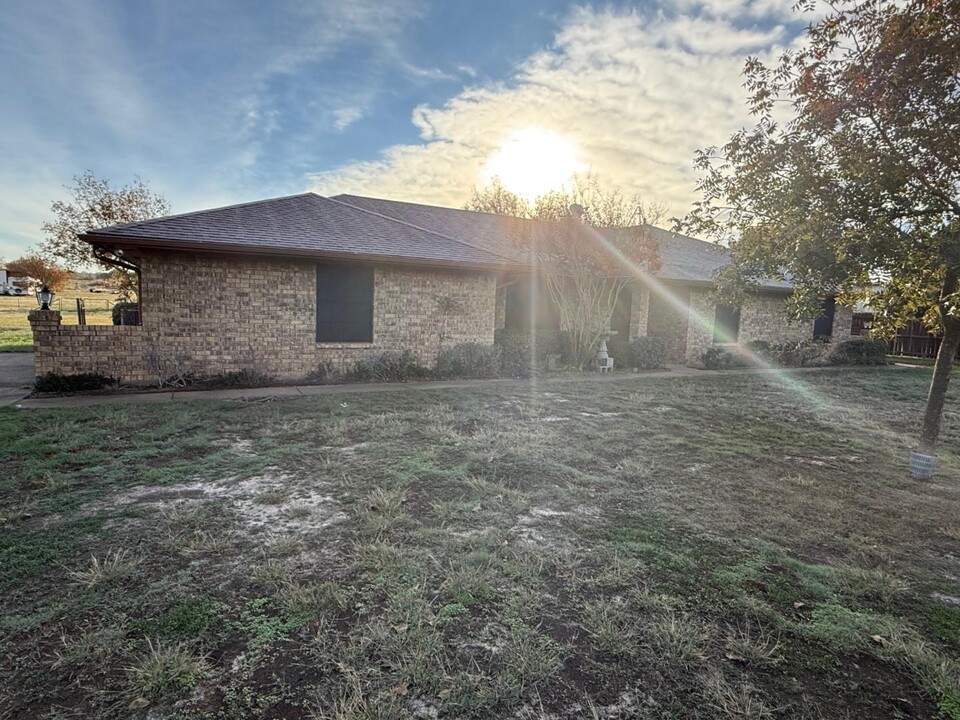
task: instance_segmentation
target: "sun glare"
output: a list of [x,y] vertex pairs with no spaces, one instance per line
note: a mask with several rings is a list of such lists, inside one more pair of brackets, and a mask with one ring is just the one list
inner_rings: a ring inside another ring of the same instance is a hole
[[506,137],[498,150],[493,153],[483,168],[482,174],[484,182],[488,182],[495,177],[499,178],[505,188],[527,199],[531,200],[549,191],[558,189],[584,166],[579,160],[577,147],[570,139],[554,131],[542,128],[531,127],[519,130]]

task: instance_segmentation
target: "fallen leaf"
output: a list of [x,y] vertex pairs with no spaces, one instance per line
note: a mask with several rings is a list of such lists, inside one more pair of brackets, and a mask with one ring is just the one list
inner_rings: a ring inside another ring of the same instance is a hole
[[401,624],[393,626],[393,629],[398,633],[402,633],[406,632],[408,628],[408,624]]
[[132,710],[145,708],[150,705],[150,700],[146,698],[141,696],[136,698],[129,703],[128,708]]
[[394,694],[398,696],[405,696],[408,692],[408,683],[402,682],[398,684],[393,688]]
[[445,690],[441,690],[438,694],[438,698],[442,700],[445,700],[449,698],[451,694],[451,690],[449,689],[443,689]]

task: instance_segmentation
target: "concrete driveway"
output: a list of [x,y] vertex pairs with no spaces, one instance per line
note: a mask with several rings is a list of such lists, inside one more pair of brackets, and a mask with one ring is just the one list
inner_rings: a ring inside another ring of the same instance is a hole
[[34,353],[0,353],[0,407],[12,405],[29,394],[33,382],[35,378],[34,369]]

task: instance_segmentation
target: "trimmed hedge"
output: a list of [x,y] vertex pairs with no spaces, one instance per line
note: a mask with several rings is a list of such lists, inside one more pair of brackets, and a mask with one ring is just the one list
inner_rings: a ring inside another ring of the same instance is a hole
[[66,375],[55,373],[47,373],[36,378],[32,387],[36,392],[65,393],[82,391],[99,390],[116,383],[115,379],[98,373],[85,373],[70,375]]
[[489,378],[498,376],[500,371],[500,349],[495,346],[491,346],[478,343],[462,343],[439,351],[436,362],[435,375],[440,378]]
[[843,365],[887,365],[887,344],[882,340],[867,338],[854,338],[838,344],[830,354],[829,361],[834,364]]

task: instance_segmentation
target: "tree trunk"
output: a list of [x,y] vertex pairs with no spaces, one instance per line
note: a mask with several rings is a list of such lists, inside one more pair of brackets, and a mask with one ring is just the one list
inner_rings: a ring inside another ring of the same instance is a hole
[[[928,454],[933,453],[939,436],[945,399],[955,358],[960,344],[960,318],[946,314],[948,309],[943,301],[941,305],[944,333],[934,368],[920,440],[920,450]],[[950,272],[945,283],[942,298],[944,300],[957,289],[957,277]]]

